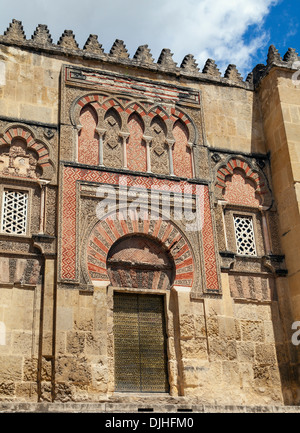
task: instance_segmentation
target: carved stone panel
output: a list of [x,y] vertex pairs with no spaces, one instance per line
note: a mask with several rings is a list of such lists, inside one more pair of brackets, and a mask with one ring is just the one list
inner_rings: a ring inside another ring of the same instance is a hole
[[41,176],[41,169],[37,165],[38,159],[38,155],[36,151],[27,148],[25,141],[18,139],[14,139],[10,147],[3,147],[0,151],[0,172],[5,175],[21,176],[23,177],[36,178]]
[[169,164],[168,151],[166,141],[166,129],[165,125],[161,119],[157,115],[153,120],[151,124],[152,145],[151,146],[151,168],[154,173],[161,174],[170,174],[169,168]]
[[103,155],[104,165],[108,167],[117,168],[122,168],[122,139],[119,134],[121,127],[121,121],[120,117],[115,109],[111,108],[106,113],[104,122],[106,131],[104,141],[103,151]]
[[107,264],[108,274],[113,286],[142,288],[157,289],[169,289],[173,283],[174,277],[174,263],[171,257],[162,249],[161,245],[145,236],[129,236],[122,239],[111,248],[107,258]]

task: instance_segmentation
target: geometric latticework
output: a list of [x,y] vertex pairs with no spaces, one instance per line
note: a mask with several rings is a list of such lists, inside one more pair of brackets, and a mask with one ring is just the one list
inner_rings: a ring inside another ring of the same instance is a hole
[[2,233],[6,233],[20,235],[26,234],[27,217],[28,199],[28,193],[24,192],[17,191],[11,190],[5,190],[3,200],[2,222],[1,229]]
[[254,256],[256,255],[256,251],[254,233],[252,218],[244,216],[234,216],[234,221],[235,233],[237,248],[237,253],[241,255],[247,255]]

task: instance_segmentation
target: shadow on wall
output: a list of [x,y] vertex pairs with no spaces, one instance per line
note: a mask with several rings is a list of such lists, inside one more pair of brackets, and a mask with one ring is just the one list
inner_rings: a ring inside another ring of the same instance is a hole
[[[276,353],[280,377],[283,398],[286,405],[296,405],[300,403],[298,361],[298,346],[292,345],[292,329],[293,317],[291,307],[291,301],[288,294],[289,293],[287,277],[279,277],[274,270],[275,294],[271,302],[271,318],[273,326]],[[276,107],[270,105],[270,99],[265,106],[263,99],[264,96],[266,102],[268,94],[256,93],[253,100],[251,142],[251,152],[254,154],[263,154],[267,155],[269,162],[266,161],[266,167],[263,167],[265,161],[257,159],[257,162],[262,164],[261,169],[266,173],[265,180],[271,182],[267,172],[269,168],[271,178],[274,179],[272,159],[272,143],[268,143],[268,131],[265,130],[265,122],[271,125]],[[268,215],[269,225],[271,225],[271,254],[280,255],[283,253],[280,241],[280,221],[277,211],[276,197],[273,196],[273,200]],[[279,126],[272,124],[272,137],[274,134],[274,126]],[[273,194],[273,184],[268,185]],[[264,112],[264,119],[261,113]]]

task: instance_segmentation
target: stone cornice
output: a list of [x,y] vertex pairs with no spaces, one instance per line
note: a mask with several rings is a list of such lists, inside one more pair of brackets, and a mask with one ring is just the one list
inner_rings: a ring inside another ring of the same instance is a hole
[[234,64],[229,64],[223,76],[222,76],[214,60],[208,58],[201,72],[192,54],[187,54],[179,67],[172,59],[173,54],[169,49],[163,48],[156,64],[147,45],[138,47],[134,56],[130,59],[126,46],[122,40],[117,39],[108,53],[105,53],[96,35],[90,35],[82,50],[78,45],[72,30],[65,30],[58,42],[54,45],[47,26],[39,24],[30,39],[26,39],[22,24],[22,22],[14,19],[4,33],[4,35],[0,35],[0,44],[9,46],[13,46],[32,51],[54,55],[67,58],[71,57],[84,60],[91,60],[106,64],[122,65],[126,67],[137,68],[190,80],[210,83],[217,85],[236,87],[253,90],[258,86],[263,77],[267,75],[273,67],[279,67],[287,69],[293,69],[293,65],[300,59],[294,48],[289,48],[283,59],[272,44],[269,48],[266,65],[258,64],[244,81]]

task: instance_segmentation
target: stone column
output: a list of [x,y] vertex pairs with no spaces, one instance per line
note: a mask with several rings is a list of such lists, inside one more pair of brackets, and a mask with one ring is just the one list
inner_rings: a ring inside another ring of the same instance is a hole
[[151,170],[151,162],[150,149],[152,138],[153,137],[147,136],[143,136],[144,141],[145,139],[146,145],[146,158],[147,172],[149,173],[153,172]]
[[79,134],[82,128],[82,126],[80,125],[76,125],[74,129],[75,133],[75,152],[74,159],[75,157],[75,162],[78,162],[78,154],[79,138]]
[[45,204],[46,190],[46,186],[49,182],[50,181],[46,181],[40,180],[42,181],[39,181],[41,187],[41,191],[40,210],[40,219],[39,230],[39,234],[44,234],[44,229],[45,211]]
[[104,166],[103,159],[103,137],[106,132],[106,129],[96,128],[96,132],[98,133],[99,137],[99,146],[98,150],[99,154],[99,166]]
[[192,142],[188,142],[188,145],[191,151],[191,159],[192,175],[193,179],[195,176],[195,165],[194,160],[195,162],[194,155],[194,146]]
[[129,133],[120,131],[119,134],[122,138],[123,142],[122,144],[123,158],[123,168],[127,168],[127,145],[126,141],[130,134]]
[[169,165],[169,169],[170,173],[168,174],[173,175],[174,175],[173,161],[172,148],[175,142],[175,140],[168,139],[166,140],[168,147]]
[[265,209],[261,208],[262,222],[263,235],[264,239],[265,247],[266,251],[265,251],[267,255],[272,253],[271,252],[270,239],[268,225]]

